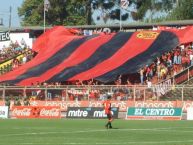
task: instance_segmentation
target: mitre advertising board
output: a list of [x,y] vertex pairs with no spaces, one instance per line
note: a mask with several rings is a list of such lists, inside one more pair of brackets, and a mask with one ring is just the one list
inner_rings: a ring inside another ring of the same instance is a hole
[[[107,115],[105,113],[103,108],[101,107],[68,107],[66,117],[69,118],[84,118],[86,119],[107,118]],[[119,108],[112,108],[112,113],[114,118],[118,118],[118,116]]]
[[127,109],[127,112],[126,119],[143,120],[181,120],[182,116],[182,108],[139,108],[131,107]]

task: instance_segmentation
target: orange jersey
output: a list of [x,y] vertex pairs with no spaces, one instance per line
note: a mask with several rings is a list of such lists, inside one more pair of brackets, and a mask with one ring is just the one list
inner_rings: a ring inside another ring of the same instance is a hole
[[109,100],[105,100],[107,101],[104,101],[103,105],[104,105],[105,114],[110,114],[111,112],[111,102]]

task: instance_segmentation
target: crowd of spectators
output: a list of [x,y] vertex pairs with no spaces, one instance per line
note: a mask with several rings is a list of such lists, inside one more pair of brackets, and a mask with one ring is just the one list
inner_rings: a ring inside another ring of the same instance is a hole
[[191,43],[183,45],[181,45],[174,49],[170,52],[162,54],[162,56],[157,58],[152,64],[148,65],[147,65],[139,70],[140,80],[140,84],[142,85],[147,84],[148,81],[152,81],[152,83],[156,83],[155,84],[168,78],[169,77],[171,77],[182,71],[188,67],[193,65],[193,48]]
[[27,44],[26,44],[24,39],[21,39],[23,40],[19,43],[18,41],[13,42],[12,40],[9,45],[10,46],[7,46],[3,45],[3,46],[0,50],[0,62],[2,62],[8,59],[10,59],[16,56],[21,53],[27,48],[28,48]]
[[[131,94],[132,90],[123,87],[119,89],[119,86],[124,85],[130,86],[135,85],[146,85],[151,88],[151,84],[157,83],[175,75],[189,66],[193,65],[193,48],[191,43],[189,44],[185,44],[173,49],[171,52],[164,53],[161,57],[157,57],[155,61],[151,64],[147,64],[136,73],[136,81],[130,81],[130,74],[118,76],[116,80],[107,84],[102,83],[96,80],[92,79],[84,81],[79,80],[75,81],[67,82],[45,83],[47,82],[41,83],[37,82],[31,85],[32,87],[37,88],[44,87],[48,88],[47,94],[45,96],[45,92],[40,89],[35,89],[31,91],[31,96],[36,96],[33,98],[37,98],[40,100],[44,100],[45,98],[51,100],[55,98],[63,100],[71,100],[69,101],[78,100],[88,100],[86,99],[95,100],[104,100],[107,94],[105,93],[109,92],[113,94],[113,100],[126,100],[134,98]],[[0,63],[13,58],[12,64],[12,70],[34,58],[34,53],[31,48],[28,47],[23,39],[21,42],[11,42],[9,46],[4,46],[0,51]],[[78,90],[69,89],[67,90],[65,89],[61,91],[56,90],[53,88],[59,88],[63,85],[72,85],[76,86],[76,88],[80,87],[82,89]],[[106,91],[105,88],[101,89],[93,89],[92,87],[88,88],[88,86],[97,86],[99,85],[103,86],[108,85],[114,85],[113,90]],[[18,60],[16,56],[23,54],[22,60]]]
[[[32,50],[26,43],[24,39],[22,39],[21,42],[15,41],[16,42],[11,41],[9,45],[7,46],[4,45],[0,50],[0,63],[7,62],[5,61],[12,60],[11,64],[7,64],[7,65],[0,68],[1,70],[1,74],[3,73],[7,73],[5,72],[10,71],[27,62],[28,61],[29,61],[33,58],[35,54]],[[21,54],[24,56],[19,59],[16,57],[20,55]]]

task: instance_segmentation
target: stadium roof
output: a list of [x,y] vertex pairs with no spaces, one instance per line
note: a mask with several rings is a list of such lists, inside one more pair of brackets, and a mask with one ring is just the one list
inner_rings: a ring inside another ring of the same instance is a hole
[[[122,28],[125,29],[149,29],[155,26],[167,26],[178,27],[182,26],[193,25],[193,20],[181,20],[179,21],[167,21],[156,23],[151,23],[139,22],[129,23],[126,25],[122,25]],[[107,28],[119,29],[120,27],[119,23],[114,25],[85,25],[69,26],[64,26],[67,28],[72,28],[89,29],[106,28],[109,27]],[[17,31],[34,30],[44,30],[44,27],[42,26],[25,26],[23,27],[12,27],[10,30],[13,31]],[[9,28],[7,27],[0,26],[0,31],[2,31],[9,30]],[[46,29],[52,28],[54,26],[48,26],[50,27],[46,27]]]

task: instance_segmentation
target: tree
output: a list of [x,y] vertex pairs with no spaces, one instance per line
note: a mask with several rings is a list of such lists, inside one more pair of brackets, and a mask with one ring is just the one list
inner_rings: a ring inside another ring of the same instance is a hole
[[193,17],[193,0],[182,0],[178,1],[178,3],[175,9],[172,11],[171,12],[167,19],[170,20],[183,20],[192,19]]
[[[49,25],[53,26],[54,25],[82,25],[86,24],[87,20],[87,17],[84,16],[87,15],[87,11],[88,3],[90,1],[84,0],[77,0],[79,1],[73,0],[49,0],[50,4],[50,8],[49,9],[46,13],[46,24]],[[19,8],[18,9],[18,13],[21,18],[22,18],[22,22],[21,25],[26,26],[30,26],[43,25],[44,7],[44,0],[24,0],[24,1],[21,7]]]
[[156,0],[137,0],[136,2],[138,9],[137,15],[136,16],[138,20],[142,20],[143,19],[145,15],[148,10],[152,10],[151,11],[152,14],[157,11],[167,11],[172,9],[173,7],[172,3],[173,4],[174,3],[170,0],[158,0],[160,1]]
[[43,0],[25,0],[20,8],[18,8],[18,13],[19,15],[22,19],[21,25],[25,26],[34,25],[40,25],[42,24],[43,26],[43,16],[40,14],[43,13]]
[[[97,10],[102,11],[101,13],[103,14],[103,12],[105,17],[107,12],[107,19],[118,20],[120,20],[120,7],[121,7],[123,13],[125,13],[121,16],[122,20],[121,18],[122,21],[126,20],[127,21],[129,17],[131,17],[136,21],[140,20],[144,20],[149,19],[146,17],[150,15],[149,21],[150,20],[152,20],[156,16],[156,12],[162,13],[163,11],[164,15],[166,13],[173,8],[173,3],[175,3],[171,0],[129,0],[128,7],[129,5],[128,9],[122,8],[120,4],[120,0],[91,0],[92,4],[92,11],[95,11],[95,18],[98,12]],[[101,20],[100,15],[97,16],[99,17],[94,19],[97,19],[94,21]]]
[[66,9],[68,13],[68,15],[63,24],[68,25],[81,25],[90,24],[90,1],[88,0],[67,0],[67,5]]

